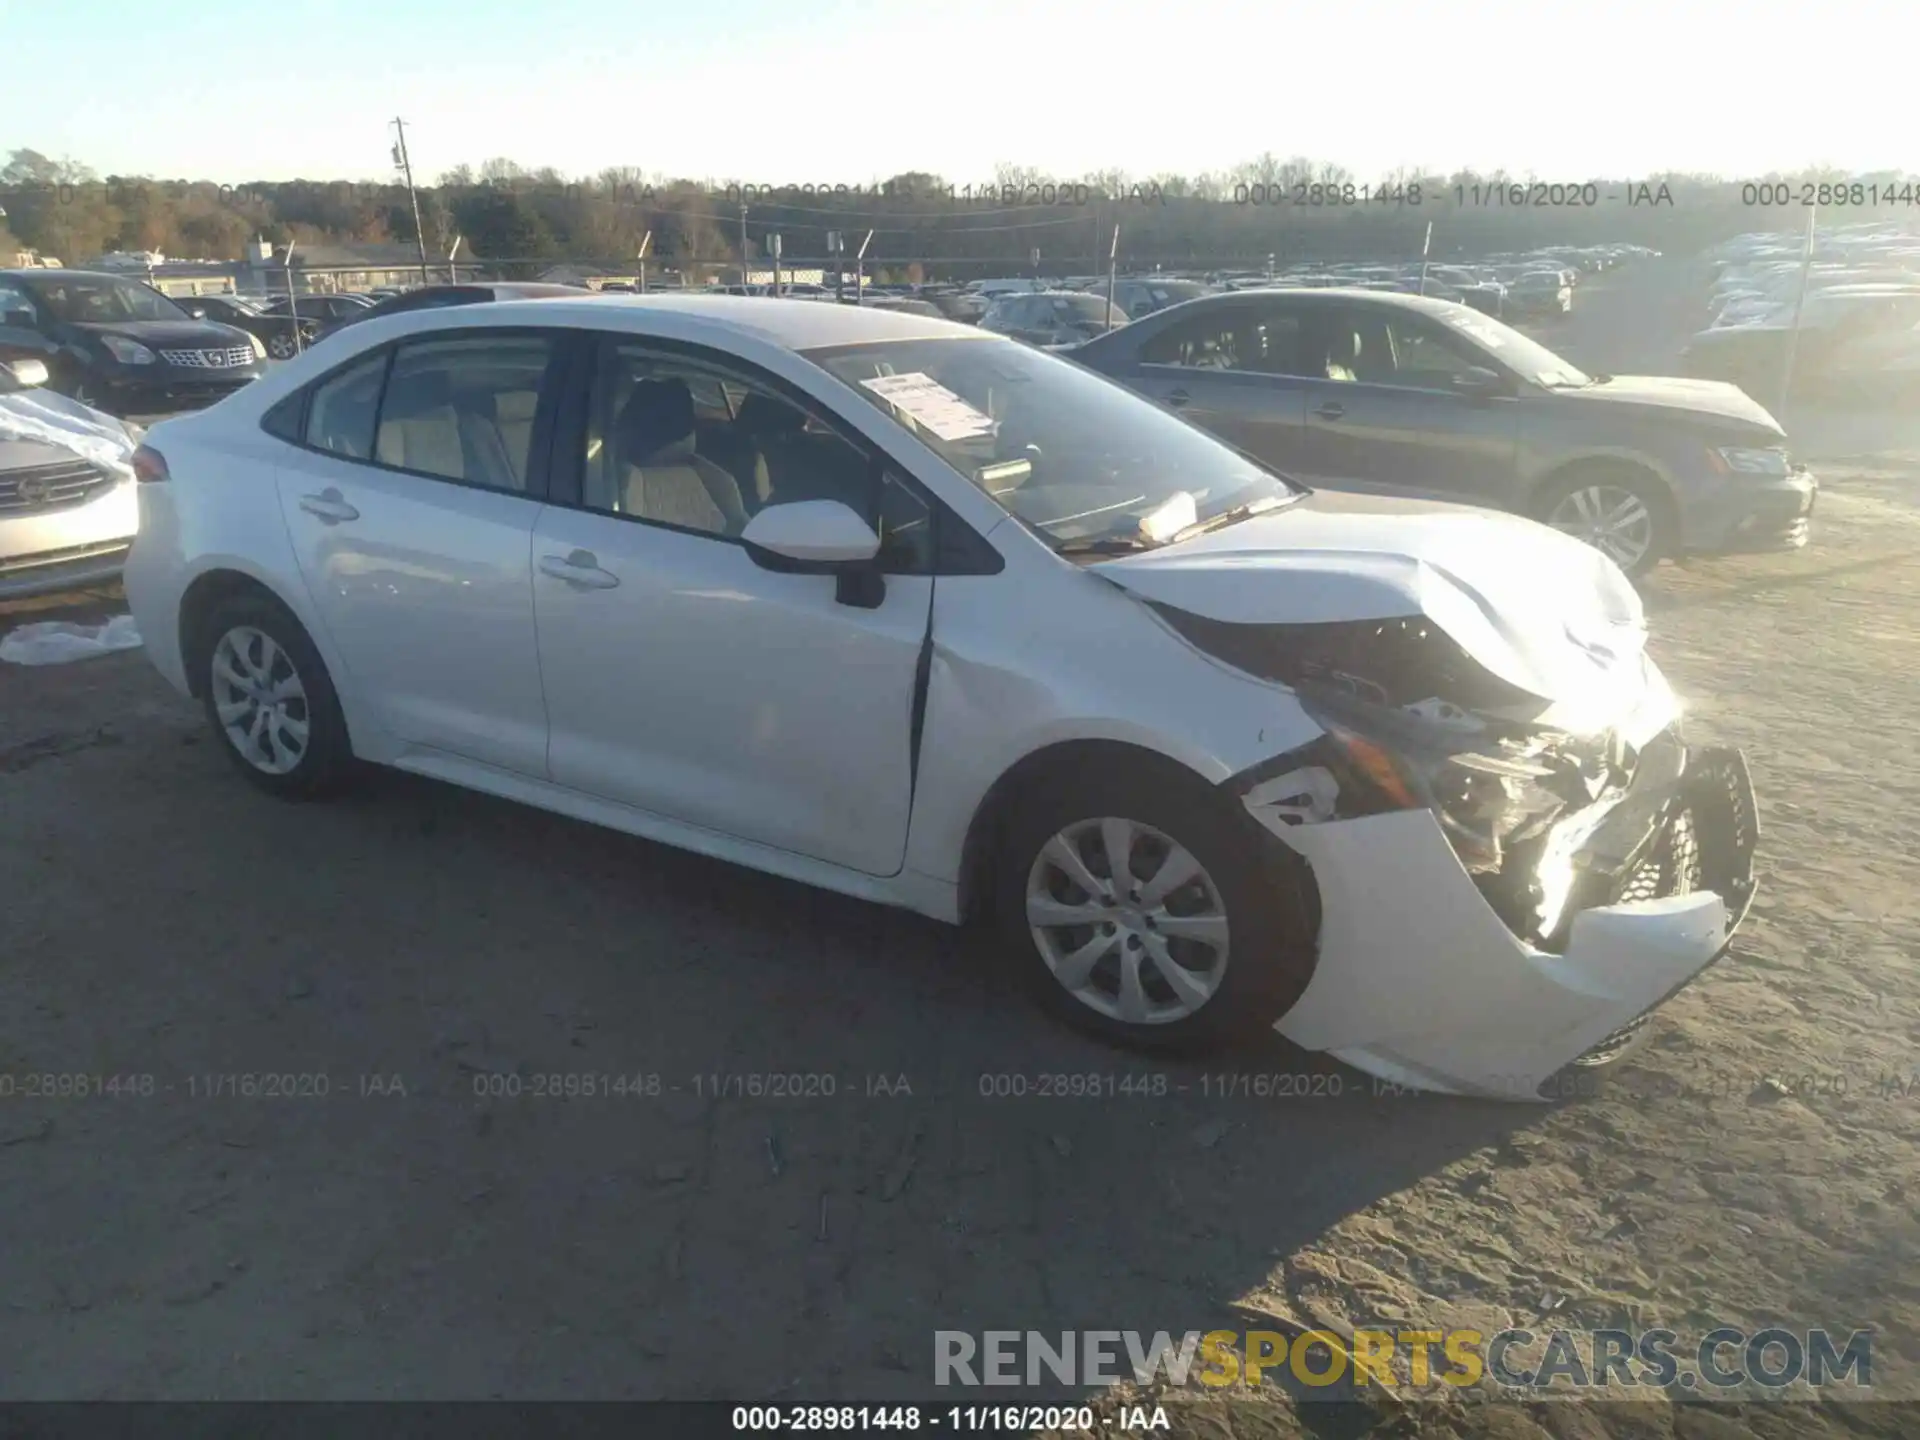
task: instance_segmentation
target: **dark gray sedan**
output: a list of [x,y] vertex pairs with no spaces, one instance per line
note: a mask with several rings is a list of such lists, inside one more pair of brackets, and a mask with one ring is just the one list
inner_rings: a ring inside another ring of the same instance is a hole
[[1347,289],[1276,289],[1208,297],[1167,309],[1069,350],[1070,357],[1178,411],[1270,465],[1317,487],[1445,498],[1524,513],[1595,544],[1631,574],[1686,552],[1785,548],[1806,544],[1817,490],[1814,476],[1790,458],[1785,431],[1769,412],[1733,385],[1677,378],[1589,375],[1509,326],[1465,306],[1416,296]]

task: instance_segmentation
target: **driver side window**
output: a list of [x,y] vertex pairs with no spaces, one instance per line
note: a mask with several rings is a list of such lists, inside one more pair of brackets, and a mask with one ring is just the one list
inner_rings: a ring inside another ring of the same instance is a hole
[[0,281],[0,323],[20,325],[31,328],[37,324],[35,306],[25,290],[6,281]]
[[1395,360],[1394,383],[1413,387],[1442,390],[1449,389],[1472,369],[1485,367],[1485,362],[1475,357],[1438,327],[1416,317],[1396,316],[1389,323]]
[[589,509],[721,538],[737,538],[753,515],[770,504],[837,499],[874,526],[881,539],[883,568],[890,573],[922,573],[931,566],[932,552],[928,506],[909,486],[889,475],[876,482],[877,469],[866,452],[770,387],[714,366],[612,338],[601,341],[587,412],[582,502]]

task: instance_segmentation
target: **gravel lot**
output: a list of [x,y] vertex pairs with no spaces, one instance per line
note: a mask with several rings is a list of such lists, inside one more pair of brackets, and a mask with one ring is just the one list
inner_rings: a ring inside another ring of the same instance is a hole
[[[1385,1321],[1465,1325],[1873,1328],[1876,1396],[1919,1400],[1920,901],[1911,878],[1920,843],[1920,420],[1807,415],[1793,429],[1827,486],[1809,551],[1665,568],[1649,586],[1656,650],[1706,736],[1748,747],[1762,806],[1762,891],[1738,951],[1662,1013],[1648,1048],[1601,1094],[1551,1109],[1371,1095],[1362,1078],[1274,1041],[1217,1069],[1329,1076],[1338,1099],[1220,1100],[1201,1069],[1151,1067],[1050,1027],[945,928],[404,776],[374,776],[339,804],[287,807],[246,787],[137,652],[45,671],[0,665],[0,1075],[150,1076],[151,1094],[0,1101],[0,1398],[913,1398],[931,1395],[934,1330],[1236,1328]],[[1597,285],[1556,341],[1575,360],[1618,372],[1662,369],[1690,327],[1684,266]],[[1714,1435],[1696,1406],[1508,1413],[1502,1434]],[[1169,1077],[1163,1098],[985,1099],[982,1078],[1056,1072]],[[561,1073],[658,1078],[659,1094],[557,1100],[483,1095]],[[831,1098],[715,1098],[716,1076],[807,1076]],[[1795,1412],[1788,1430],[1899,1431],[1893,1412]],[[214,1076],[301,1076],[326,1097],[244,1098]],[[1294,1412],[1281,1407],[1238,1433],[1294,1433]]]

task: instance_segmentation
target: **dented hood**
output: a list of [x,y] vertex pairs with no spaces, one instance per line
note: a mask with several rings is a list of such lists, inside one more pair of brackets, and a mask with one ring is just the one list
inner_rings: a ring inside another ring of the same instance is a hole
[[1451,504],[1318,492],[1292,505],[1177,544],[1101,563],[1090,569],[1141,598],[1229,624],[1303,624],[1426,616],[1494,675],[1569,712],[1613,715],[1640,694],[1645,684],[1645,618],[1640,598],[1620,569],[1597,550],[1547,527],[1512,515]]

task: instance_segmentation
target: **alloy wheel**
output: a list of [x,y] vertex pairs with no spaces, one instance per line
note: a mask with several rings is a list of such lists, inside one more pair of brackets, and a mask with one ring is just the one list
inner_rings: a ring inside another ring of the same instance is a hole
[[1616,485],[1596,484],[1572,490],[1557,504],[1547,520],[1550,526],[1596,547],[1629,574],[1646,559],[1654,541],[1655,521],[1647,502],[1631,490]]
[[211,664],[214,707],[224,733],[238,755],[254,768],[268,775],[285,775],[297,768],[307,753],[311,718],[306,691],[289,654],[263,631],[250,626],[237,626],[224,633],[214,648]]
[[1026,916],[1033,940],[1054,978],[1074,997],[1102,1015],[1130,1024],[1159,1025],[1190,1018],[1213,998],[1225,975],[1229,954],[1229,920],[1219,887],[1190,850],[1156,829],[1128,819],[1107,817],[1076,822],[1053,835],[1034,860],[1027,881]]
[[267,346],[270,357],[279,360],[291,358],[295,352],[295,344],[292,337],[284,333],[276,333],[270,339]]

